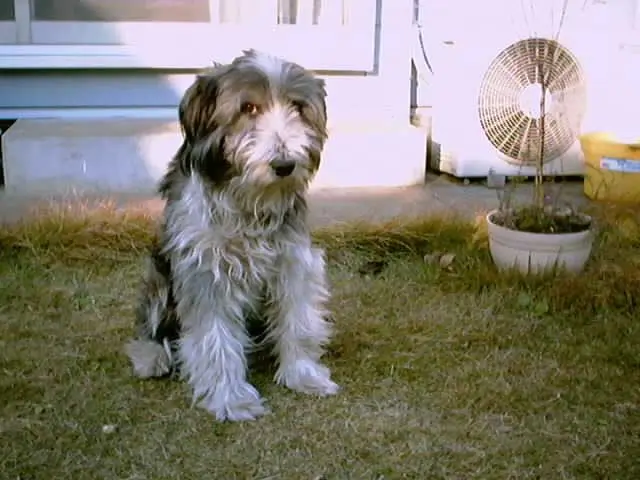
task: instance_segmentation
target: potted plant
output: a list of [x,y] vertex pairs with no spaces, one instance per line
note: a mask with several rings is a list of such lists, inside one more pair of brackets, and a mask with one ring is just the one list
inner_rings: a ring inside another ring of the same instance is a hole
[[555,210],[534,204],[510,210],[497,209],[490,212],[487,217],[489,245],[492,258],[497,267],[502,270],[514,268],[523,273],[540,273],[558,268],[577,273],[583,270],[591,255],[594,233],[591,217],[569,208]]
[[[538,88],[537,113],[527,118],[530,122],[522,139],[521,158],[534,167],[535,174],[532,198],[524,204],[515,205],[513,194],[518,182],[501,182],[500,207],[487,214],[488,236],[491,255],[496,266],[502,270],[514,268],[525,274],[534,274],[558,268],[577,273],[584,268],[591,254],[594,237],[594,227],[592,218],[573,205],[559,204],[562,188],[549,189],[544,181],[547,141],[547,121],[557,121],[554,115],[566,115],[567,105],[549,113],[549,102],[556,96],[564,95],[552,81],[556,60],[554,48],[562,48],[557,42],[557,37],[544,42],[544,55],[536,53],[527,71],[535,73],[535,83]],[[577,139],[579,133],[579,122],[575,122],[573,133]]]

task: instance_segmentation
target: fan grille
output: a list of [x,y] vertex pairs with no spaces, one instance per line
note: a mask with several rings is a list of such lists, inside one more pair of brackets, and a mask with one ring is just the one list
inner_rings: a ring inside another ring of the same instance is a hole
[[491,144],[506,157],[509,163],[520,165],[534,165],[541,139],[539,107],[543,74],[546,79],[547,93],[545,108],[544,144],[545,152],[543,161],[547,163],[561,156],[575,143],[586,106],[586,89],[583,71],[578,61],[570,51],[554,40],[539,38],[529,38],[514,43],[506,48],[492,61],[482,81],[479,96],[479,114],[481,126]]

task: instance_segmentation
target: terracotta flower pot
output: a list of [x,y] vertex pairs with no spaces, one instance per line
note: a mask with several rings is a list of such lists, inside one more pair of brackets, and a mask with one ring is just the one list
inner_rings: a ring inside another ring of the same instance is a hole
[[[489,245],[492,257],[498,269],[503,270],[515,268],[521,272],[527,274],[531,273],[536,274],[555,268],[561,268],[573,273],[578,273],[582,271],[590,257],[593,245],[594,235],[593,226],[587,230],[575,233],[548,234],[523,232],[506,228],[497,224],[493,220],[498,211],[493,209],[487,216]],[[585,219],[591,221],[590,217],[585,215]]]

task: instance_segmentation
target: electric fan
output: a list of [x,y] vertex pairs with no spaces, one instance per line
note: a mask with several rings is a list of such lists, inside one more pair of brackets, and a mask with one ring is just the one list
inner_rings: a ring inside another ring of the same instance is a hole
[[547,87],[545,94],[544,164],[564,155],[575,143],[586,108],[586,91],[584,75],[579,62],[571,52],[556,41],[539,38],[528,38],[512,44],[506,48],[491,62],[481,83],[478,98],[478,109],[480,125],[488,140],[504,157],[507,162],[514,165],[534,165],[541,136],[541,103],[544,83]]

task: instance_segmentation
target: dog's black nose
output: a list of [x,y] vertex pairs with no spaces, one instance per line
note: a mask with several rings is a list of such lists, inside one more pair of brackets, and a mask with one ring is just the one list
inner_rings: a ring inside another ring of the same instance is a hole
[[270,164],[275,174],[279,177],[286,177],[290,175],[294,171],[295,167],[295,162],[290,160],[282,159],[274,160]]

